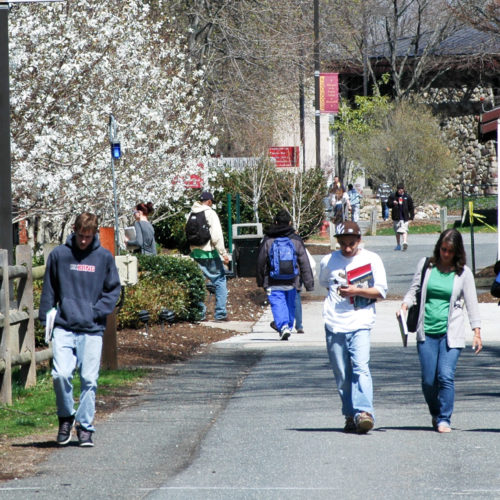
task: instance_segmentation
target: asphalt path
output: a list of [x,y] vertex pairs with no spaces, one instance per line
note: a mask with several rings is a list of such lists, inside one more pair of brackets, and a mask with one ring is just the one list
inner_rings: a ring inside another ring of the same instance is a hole
[[[94,448],[79,449],[75,444],[54,451],[29,478],[0,483],[0,498],[13,499],[139,499],[357,499],[500,498],[500,362],[499,308],[494,303],[480,304],[485,348],[477,357],[470,348],[470,332],[457,368],[455,409],[452,422],[453,432],[445,435],[434,433],[421,391],[414,337],[407,348],[402,347],[394,316],[399,301],[384,301],[377,305],[377,322],[372,332],[372,367],[376,418],[375,428],[365,436],[343,434],[343,419],[325,349],[320,302],[303,301],[305,335],[293,334],[289,342],[281,342],[269,325],[271,312],[267,311],[251,330],[209,347],[207,351],[186,362],[160,368],[150,382],[129,399],[131,404],[97,425]],[[387,267],[390,284],[412,275],[410,265],[434,248],[434,237],[425,242],[414,238],[407,253],[393,251],[387,240],[365,239],[366,246],[380,253]],[[52,440],[24,444],[29,447],[53,447]],[[497,255],[484,257],[490,263]],[[482,242],[482,251],[491,243]],[[406,264],[395,263],[407,259]]]

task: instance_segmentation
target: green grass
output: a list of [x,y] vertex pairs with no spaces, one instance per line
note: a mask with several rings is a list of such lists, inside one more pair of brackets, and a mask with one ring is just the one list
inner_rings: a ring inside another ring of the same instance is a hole
[[[57,428],[58,422],[56,412],[55,398],[50,371],[46,369],[40,369],[37,378],[37,386],[26,389],[20,386],[17,380],[16,374],[13,374],[13,404],[9,406],[0,404],[0,434],[5,437],[20,437],[32,434],[40,433]],[[125,387],[148,375],[148,370],[114,370],[102,371],[98,383],[98,395],[112,394],[115,389]],[[75,374],[74,383],[74,396],[76,401],[80,393],[80,383],[78,374]]]

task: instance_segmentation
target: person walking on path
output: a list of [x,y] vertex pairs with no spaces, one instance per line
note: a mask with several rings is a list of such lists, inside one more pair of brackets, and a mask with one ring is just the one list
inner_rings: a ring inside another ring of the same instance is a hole
[[146,203],[138,203],[133,213],[135,219],[134,226],[136,234],[136,240],[129,240],[125,236],[125,241],[128,248],[138,248],[141,254],[148,255],[155,255],[157,254],[154,230],[153,225],[148,221],[148,217],[154,212],[153,204],[150,202]]
[[420,306],[416,331],[418,352],[421,368],[422,390],[431,415],[433,428],[440,433],[451,433],[451,417],[454,405],[454,379],[457,362],[462,350],[465,346],[465,327],[463,307],[465,303],[470,324],[474,332],[472,347],[477,355],[482,348],[479,310],[473,273],[466,265],[466,256],[461,235],[456,229],[448,229],[441,233],[430,259],[422,258],[419,262],[410,287],[403,300],[401,310],[407,312],[408,308],[416,303],[420,293]]
[[360,204],[362,196],[352,184],[349,184],[348,187],[348,192],[347,192],[351,209],[351,220],[355,222],[359,222],[360,208]]
[[[392,209],[391,215],[393,221],[397,244],[394,250],[401,250],[406,251],[408,247],[408,240],[409,220],[413,220],[414,216],[414,205],[411,196],[405,191],[404,184],[401,183],[397,185],[397,191],[389,196],[387,203],[388,207]],[[401,247],[401,235],[403,239]]]
[[387,202],[388,198],[391,193],[391,189],[389,185],[385,182],[378,187],[376,197],[380,200],[382,217],[384,221],[387,221],[389,217],[389,207],[387,206]]
[[263,287],[267,292],[274,320],[270,326],[278,331],[281,340],[288,340],[295,321],[295,305],[296,295],[303,283],[307,291],[312,291],[314,287],[314,279],[304,243],[293,227],[290,214],[285,210],[281,210],[276,214],[273,224],[266,229],[265,234],[258,251],[257,272],[256,280],[259,287]]
[[[229,264],[229,255],[225,248],[222,228],[218,215],[212,207],[214,203],[214,198],[211,192],[205,191],[200,194],[199,200],[192,205],[191,212],[188,217],[187,230],[190,218],[197,219],[195,223],[200,234],[194,235],[190,243],[190,255],[198,264],[203,274],[215,287],[215,309],[214,318],[216,322],[227,321],[227,284],[224,266]],[[205,320],[206,310],[205,304],[201,303],[202,315],[202,320]],[[202,217],[201,223],[199,217]],[[188,242],[190,237],[188,233]]]
[[[48,311],[57,308],[52,335],[53,363],[52,375],[59,421],[57,440],[58,445],[65,445],[70,442],[73,425],[77,422],[77,434],[80,446],[87,447],[93,446],[95,402],[101,355],[103,334],[106,326],[106,318],[114,309],[120,294],[120,280],[113,256],[109,251],[101,247],[97,234],[98,224],[97,217],[90,213],[82,213],[77,217],[73,233],[69,236],[65,244],[55,248],[48,257],[39,310],[39,319],[45,325]],[[75,413],[72,381],[75,369],[79,371],[81,387],[78,409]]]
[[340,222],[348,219],[348,215],[350,208],[349,196],[344,191],[342,188],[337,188],[331,200],[333,221],[336,224]]
[[345,418],[344,432],[367,433],[374,425],[373,386],[369,367],[370,351],[370,332],[374,324],[376,315],[375,300],[386,298],[387,284],[385,269],[381,259],[377,254],[360,247],[361,233],[358,223],[347,221],[337,225],[335,235],[341,248],[320,260],[319,283],[328,290],[323,309],[327,349],[342,404],[342,413]]

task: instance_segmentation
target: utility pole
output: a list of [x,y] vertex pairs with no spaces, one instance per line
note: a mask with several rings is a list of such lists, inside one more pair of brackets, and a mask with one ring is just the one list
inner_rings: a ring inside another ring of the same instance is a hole
[[315,127],[316,149],[316,168],[320,169],[321,163],[321,152],[320,129],[320,101],[319,103],[320,95],[320,53],[319,30],[319,0],[314,0],[314,65],[315,87]]
[[40,3],[63,2],[66,0],[14,0],[6,1],[0,0],[0,249],[6,249],[8,252],[8,258],[9,264],[13,264],[13,240],[12,207],[11,162],[10,133],[10,97],[9,74],[9,45],[8,22],[9,9],[11,4],[30,3]]
[[13,237],[12,214],[11,169],[10,130],[10,112],[9,89],[9,55],[8,32],[8,19],[9,7],[6,2],[0,5],[0,249],[6,249],[8,253],[8,261],[11,266],[13,262]]

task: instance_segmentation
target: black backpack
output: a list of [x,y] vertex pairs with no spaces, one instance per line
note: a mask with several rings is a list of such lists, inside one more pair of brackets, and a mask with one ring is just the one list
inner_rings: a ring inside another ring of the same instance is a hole
[[188,243],[195,246],[201,246],[207,243],[211,238],[210,231],[210,227],[206,219],[205,211],[198,212],[191,212],[188,218],[185,228],[186,235]]

